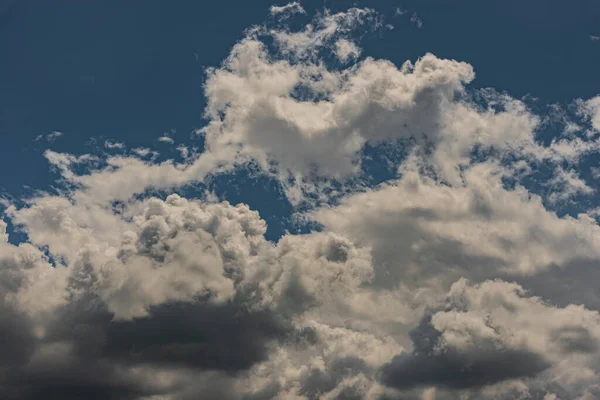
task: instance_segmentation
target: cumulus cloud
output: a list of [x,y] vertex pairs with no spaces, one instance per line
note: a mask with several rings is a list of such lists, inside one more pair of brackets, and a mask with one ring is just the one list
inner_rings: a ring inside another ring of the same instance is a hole
[[589,370],[589,365],[595,365],[598,355],[599,313],[575,306],[559,309],[547,304],[535,297],[528,297],[519,285],[500,281],[486,281],[475,286],[462,279],[452,285],[443,311],[436,312],[424,319],[410,335],[415,345],[412,353],[399,355],[381,369],[381,380],[387,384],[399,388],[431,385],[456,389],[477,388],[508,380],[525,379],[535,386],[535,378],[553,374],[556,381],[578,386],[582,393],[584,388],[597,382],[597,374]]
[[[343,64],[362,53],[355,39],[348,34],[358,30],[379,29],[384,23],[373,9],[353,9],[335,14],[325,12],[300,31],[292,31],[285,25],[277,27],[257,27],[236,45],[221,68],[210,70],[205,87],[208,103],[206,114],[209,123],[203,130],[208,151],[214,154],[235,154],[236,163],[251,159],[265,171],[276,173],[285,186],[290,176],[297,182],[313,182],[320,177],[342,181],[356,176],[361,172],[362,152],[365,145],[402,140],[419,149],[442,178],[453,185],[460,181],[459,169],[470,163],[473,151],[484,151],[503,160],[516,157],[529,162],[548,161],[558,164],[598,150],[597,141],[570,135],[544,146],[536,137],[542,120],[521,101],[489,90],[480,92],[481,103],[464,96],[469,84],[476,77],[470,64],[426,54],[414,62],[408,61],[399,67],[387,61],[366,58],[345,68],[337,68],[322,61],[321,55],[331,50]],[[589,112],[593,108],[593,103],[588,102],[582,107]],[[274,41],[276,49],[266,45],[264,41]]]
[[[0,397],[9,399],[74,398],[157,399],[476,399],[499,398],[592,399],[600,396],[600,298],[597,294],[600,231],[594,209],[571,216],[552,208],[596,193],[581,169],[581,160],[598,151],[597,99],[574,101],[575,117],[546,118],[535,114],[524,101],[493,91],[468,88],[476,73],[470,64],[429,54],[400,66],[363,55],[359,33],[381,30],[384,18],[371,9],[352,9],[342,12],[323,11],[300,30],[291,29],[290,19],[305,12],[298,2],[272,7],[266,25],[251,28],[218,68],[209,69],[204,90],[207,98],[204,153],[179,145],[182,161],[159,161],[151,148],[134,148],[130,153],[102,158],[45,151],[49,164],[60,173],[59,189],[8,206],[4,217],[27,238],[20,244],[11,243],[6,222],[0,222]],[[251,164],[303,201],[309,190],[348,185],[318,207],[294,210],[317,226],[310,232],[266,240],[266,220],[244,203],[234,205],[211,197],[191,199],[176,188]],[[374,188],[360,181],[367,147],[376,153],[380,145],[400,147],[407,155],[393,166],[398,175]],[[539,129],[560,119],[559,136],[539,139]],[[544,167],[540,185],[551,193],[536,193],[530,180]],[[106,142],[106,148],[121,148],[119,142]]]
[[[138,183],[129,189],[120,188],[121,198],[146,187],[172,188],[185,183],[205,180],[207,176],[251,163],[281,182],[289,199],[295,203],[304,201],[331,183],[349,185],[352,191],[361,175],[365,147],[399,143],[414,150],[445,182],[455,185],[461,182],[460,170],[473,162],[475,151],[503,162],[522,162],[528,165],[546,161],[557,167],[563,161],[574,163],[584,156],[598,151],[598,139],[573,133],[545,144],[537,139],[537,132],[541,127],[542,118],[531,111],[524,102],[490,90],[477,91],[477,102],[470,96],[469,85],[475,77],[474,68],[469,64],[428,54],[399,66],[384,60],[365,57],[360,62],[352,62],[361,54],[360,41],[363,35],[385,29],[384,18],[373,9],[353,8],[335,13],[325,9],[300,29],[293,29],[288,19],[302,9],[298,2],[272,8],[267,24],[250,28],[243,39],[235,45],[221,67],[208,69],[204,89],[207,100],[205,115],[208,124],[197,132],[204,137],[205,151],[179,165],[169,162],[152,166],[156,172],[145,173],[138,160],[129,157],[109,158],[109,169],[119,168],[124,176],[135,176]],[[581,114],[593,119],[595,109],[593,100],[580,102]],[[144,158],[151,153],[149,149],[133,149],[134,154]],[[95,171],[88,180],[106,178],[104,171]],[[339,64],[325,61],[333,55]]]
[[579,103],[582,113],[588,117],[591,121],[593,127],[596,131],[600,131],[600,96],[598,96],[593,98],[586,101],[583,101]]
[[381,265],[380,278],[374,278],[383,285],[392,285],[402,280],[414,283],[437,277],[451,279],[472,274],[481,277],[502,273],[521,275],[533,274],[555,264],[563,265],[574,259],[597,259],[600,255],[596,249],[600,233],[600,229],[590,217],[584,214],[577,219],[570,217],[559,218],[555,213],[547,210],[539,198],[520,186],[508,191],[502,184],[503,169],[497,165],[480,164],[465,172],[465,184],[460,187],[449,187],[413,171],[406,172],[399,181],[380,189],[344,198],[338,207],[315,211],[314,218],[328,229],[343,233],[357,242],[374,248],[377,265]]
[[[230,386],[237,383],[231,374],[250,374],[252,366],[270,361],[272,349],[278,343],[289,351],[323,339],[328,341],[329,327],[303,317],[309,310],[338,303],[372,277],[369,251],[334,233],[320,233],[284,237],[275,245],[264,238],[266,224],[245,205],[232,206],[227,203],[202,203],[171,194],[165,201],[154,198],[129,203],[117,211],[94,203],[78,202],[77,197],[48,196],[38,199],[26,208],[9,210],[10,218],[29,235],[29,242],[16,247],[3,240],[2,279],[7,310],[1,329],[5,330],[9,348],[16,347],[18,359],[5,358],[9,369],[18,368],[18,373],[3,380],[3,392],[15,398],[34,398],[49,391],[67,398],[101,392],[107,397],[139,397],[147,394],[176,393],[189,389],[185,376],[218,372]],[[323,357],[335,364],[338,357],[372,357],[360,350],[340,349],[340,356],[329,354],[332,345],[322,346]],[[176,374],[184,377],[154,381],[155,374]],[[379,345],[376,336],[366,336],[376,351]],[[387,346],[397,351],[401,348],[388,339]],[[370,371],[374,370],[379,362],[370,359]],[[39,248],[52,255],[54,266]],[[340,377],[330,377],[335,388]],[[244,391],[229,393],[235,399]],[[61,358],[60,365],[54,365],[52,359]],[[295,359],[289,362],[301,368]],[[307,385],[312,385],[307,371]]]
[[410,354],[403,354],[394,358],[390,363],[383,366],[381,373],[381,380],[386,384],[400,389],[435,386],[456,389],[463,389],[476,388],[511,379],[532,377],[548,368],[549,364],[541,357],[528,351],[499,348],[493,343],[486,342],[474,343],[469,349],[457,349],[445,344],[439,345],[441,333],[431,326],[425,323],[410,334],[414,340],[415,350]]
[[[267,359],[271,341],[313,343],[331,328],[306,326],[295,328],[292,318],[325,302],[338,301],[370,277],[370,258],[366,249],[359,249],[342,236],[326,233],[284,238],[275,246],[264,239],[265,225],[256,213],[243,206],[191,202],[173,194],[164,201],[151,199],[132,204],[118,216],[111,210],[58,197],[46,197],[23,209],[11,210],[13,221],[25,228],[31,242],[16,247],[4,241],[2,267],[7,311],[2,324],[7,343],[16,358],[6,357],[7,367],[19,373],[3,380],[3,393],[10,398],[35,398],[47,392],[69,398],[94,394],[106,397],[133,398],[151,394],[169,393],[190,390],[195,374],[221,372],[223,381],[233,380],[226,375],[249,370],[252,366]],[[329,345],[321,350],[331,363],[337,363]],[[44,247],[58,264],[53,267],[39,248]],[[345,358],[355,354],[345,348],[339,348]],[[217,397],[228,394],[224,383]],[[373,337],[374,349],[380,349],[377,340]],[[235,391],[229,394],[235,399],[240,394]],[[334,388],[338,378],[330,377]],[[396,352],[399,346],[388,343]],[[378,362],[370,361],[372,370]],[[205,393],[206,385],[197,389]]]

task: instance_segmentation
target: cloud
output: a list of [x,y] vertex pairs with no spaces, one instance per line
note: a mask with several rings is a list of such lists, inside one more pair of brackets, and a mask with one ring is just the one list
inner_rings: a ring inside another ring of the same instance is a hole
[[[470,64],[429,54],[400,66],[363,54],[359,36],[383,29],[383,17],[373,10],[355,8],[341,12],[323,11],[297,31],[289,19],[305,12],[298,3],[272,7],[266,24],[249,29],[220,67],[207,70],[204,152],[180,146],[181,159],[159,161],[151,148],[134,148],[127,154],[99,156],[44,152],[51,167],[60,173],[57,190],[7,205],[4,216],[26,239],[18,245],[8,240],[8,224],[0,221],[0,359],[0,398],[18,399],[102,397],[124,399],[376,399],[593,398],[600,393],[600,298],[597,293],[600,230],[594,209],[571,216],[555,208],[594,193],[582,160],[598,151],[596,98],[572,102],[573,115],[555,107],[552,117],[535,114],[526,103],[490,89],[476,90],[469,87],[476,75]],[[292,200],[319,199],[292,210],[315,226],[308,234],[287,233],[273,242],[266,239],[266,218],[244,204],[231,204],[201,192],[195,200],[178,188],[192,182],[203,182],[251,164],[264,175],[278,180]],[[374,188],[363,180],[365,149],[376,153],[390,147],[405,155],[393,163],[394,177]],[[554,123],[558,136],[540,139],[539,131]],[[121,148],[121,143],[106,141],[105,148]],[[550,193],[536,193],[536,184]]]
[[423,20],[419,17],[417,13],[413,13],[412,18],[411,16],[410,22],[418,28],[418,29],[422,29],[423,25]]
[[[89,186],[76,189],[67,198],[47,195],[33,200],[25,209],[10,208],[9,217],[28,234],[29,242],[16,247],[5,241],[1,250],[6,321],[0,325],[10,340],[10,369],[23,364],[14,379],[4,378],[3,390],[15,398],[36,398],[42,393],[57,393],[66,398],[94,392],[113,397],[139,399],[156,394],[189,399],[211,390],[217,398],[277,398],[380,398],[400,391],[408,396],[433,386],[447,393],[466,390],[508,392],[514,380],[525,379],[533,389],[544,387],[549,371],[560,378],[553,383],[566,393],[580,393],[597,379],[593,367],[599,350],[600,318],[597,312],[570,304],[560,309],[526,293],[518,284],[484,280],[489,276],[529,276],[553,263],[564,264],[576,255],[598,260],[593,243],[597,228],[590,221],[556,217],[524,192],[503,189],[489,167],[480,166],[467,174],[464,188],[450,187],[410,173],[393,185],[344,200],[340,206],[315,213],[325,230],[304,235],[286,235],[275,244],[265,240],[266,223],[246,206],[188,200],[177,195],[128,201],[117,208],[88,199]],[[428,308],[430,316],[408,337],[407,333]],[[448,243],[460,241],[462,254],[454,256]],[[446,297],[440,297],[437,281],[448,282]],[[487,262],[483,273],[469,259]],[[412,351],[404,351],[404,338],[412,339]],[[374,221],[390,226],[379,233]],[[477,284],[458,278],[462,275],[471,276]],[[44,252],[53,256],[54,268]],[[519,232],[532,235],[524,241]],[[14,326],[20,334],[9,334]],[[361,212],[350,211],[355,204]]]
[[141,157],[145,157],[151,154],[153,152],[148,148],[143,148],[139,147],[141,148],[136,148],[132,150],[135,154]]
[[300,3],[295,1],[282,6],[276,6],[274,5],[270,7],[270,13],[273,15],[278,16],[285,13],[293,14],[297,13],[304,14],[306,13],[302,6],[301,7]]
[[583,214],[578,220],[570,217],[559,218],[554,212],[546,210],[539,197],[531,195],[526,189],[519,187],[508,191],[502,184],[503,169],[493,164],[481,164],[464,171],[464,186],[450,187],[410,170],[397,182],[372,191],[344,198],[339,207],[319,210],[314,213],[314,218],[328,229],[342,233],[357,242],[374,248],[376,281],[386,286],[402,280],[414,283],[440,275],[448,279],[474,274],[481,277],[503,273],[521,275],[535,274],[554,264],[563,265],[573,259],[586,258],[597,260],[600,255],[596,250],[600,230],[596,224]]
[[[503,161],[516,158],[528,162],[550,161],[557,164],[598,150],[597,141],[571,135],[544,145],[535,138],[543,118],[532,113],[522,101],[488,90],[478,91],[479,102],[465,95],[469,84],[475,77],[473,67],[466,63],[427,55],[398,67],[386,61],[368,58],[342,69],[330,66],[321,59],[329,50],[343,63],[360,55],[360,49],[349,33],[379,29],[383,24],[381,17],[372,9],[351,9],[337,14],[325,12],[300,31],[292,31],[287,25],[272,27],[257,27],[235,46],[221,68],[209,70],[205,90],[208,102],[206,117],[210,123],[202,130],[208,151],[214,154],[236,154],[232,163],[255,162],[266,172],[276,174],[285,186],[289,180],[313,184],[321,178],[344,182],[357,176],[361,173],[362,152],[365,146],[402,141],[428,155],[426,160],[444,180],[452,184],[460,182],[459,169],[471,162],[472,151],[479,150]],[[277,49],[264,45],[270,41],[274,41]]]
[[499,348],[492,343],[477,343],[468,349],[457,349],[439,344],[441,334],[426,321],[411,334],[416,349],[410,354],[403,354],[396,357],[382,368],[381,379],[387,385],[401,389],[406,389],[416,387],[446,387],[454,389],[463,389],[476,388],[515,378],[532,377],[548,368],[549,364],[539,356],[531,352]]
[[125,144],[121,142],[106,140],[104,144],[105,148],[110,149],[121,149],[125,148]]
[[172,144],[174,143],[174,141],[171,137],[167,136],[162,136],[158,138],[158,141],[163,143]]
[[[379,141],[411,135],[411,128],[418,132],[427,131],[437,123],[438,105],[462,89],[462,80],[471,80],[473,76],[470,66],[428,55],[414,65],[407,64],[403,72],[387,62],[367,59],[345,73],[319,72],[323,80],[315,81],[305,74],[313,73],[303,65],[293,66],[284,62],[270,63],[261,44],[251,39],[239,44],[226,69],[216,71],[208,79],[206,89],[209,101],[208,114],[213,120],[205,130],[207,145],[211,151],[218,152],[222,147],[237,144],[241,153],[250,156],[266,169],[272,161],[283,171],[291,171],[302,176],[309,176],[316,165],[318,174],[333,177],[343,177],[357,173],[360,151],[367,140]],[[322,93],[331,99],[318,102],[294,100],[291,93],[297,85],[306,85],[309,92]],[[431,115],[429,120],[419,119],[420,113]],[[404,130],[396,131],[395,126],[408,126]],[[418,97],[424,97],[415,107],[414,102]],[[255,72],[245,72],[247,67]]]
[[[534,297],[528,297],[519,285],[500,281],[487,281],[477,285],[470,285],[466,280],[462,279],[453,284],[449,292],[444,310],[436,312],[421,321],[420,325],[410,333],[415,348],[411,353],[398,355],[382,368],[380,379],[388,385],[402,389],[417,386],[436,386],[456,389],[479,388],[495,383],[517,379],[531,379],[543,374],[548,368],[554,368],[559,376],[565,373],[565,367],[569,368],[571,373],[580,369],[580,385],[585,386],[586,363],[576,355],[585,354],[596,359],[597,355],[599,313],[574,306],[559,309],[551,306]],[[594,375],[589,382],[596,380]]]
[[39,140],[45,139],[47,142],[52,143],[58,138],[64,135],[64,132],[54,131],[50,133],[45,135],[38,135],[35,140],[36,141],[41,141]]
[[600,131],[600,96],[598,96],[585,101],[579,102],[580,110],[582,113],[590,119],[592,126],[596,131]]
[[[368,57],[352,63],[361,53],[359,44],[362,36],[385,29],[384,18],[374,10],[354,8],[335,13],[325,9],[300,29],[292,29],[288,20],[279,17],[300,6],[296,2],[276,9],[268,22],[248,30],[245,37],[235,45],[221,67],[208,69],[205,87],[207,125],[198,131],[205,141],[205,151],[177,164],[171,161],[151,165],[151,173],[134,157],[113,157],[108,159],[109,170],[120,169],[122,174],[106,174],[101,169],[78,181],[104,180],[110,175],[115,181],[100,183],[107,188],[104,195],[124,200],[148,187],[163,189],[205,179],[210,175],[231,171],[250,163],[256,165],[264,173],[280,181],[289,199],[296,204],[319,198],[328,201],[327,189],[333,185],[347,186],[347,191],[356,190],[362,177],[365,146],[400,145],[417,152],[422,161],[446,182],[455,185],[461,182],[460,169],[474,162],[473,152],[480,152],[503,163],[520,163],[531,169],[539,162],[551,163],[553,168],[564,161],[571,163],[598,151],[598,140],[575,132],[546,144],[537,140],[538,129],[543,128],[542,117],[533,113],[524,102],[490,90],[469,91],[469,85],[475,77],[473,66],[466,63],[425,54],[414,62],[408,61],[401,66]],[[592,116],[594,108],[592,99],[580,102],[581,114]],[[344,65],[334,65],[324,61],[333,54]],[[150,150],[133,149],[137,156],[146,157]],[[126,176],[135,178],[133,184],[123,185]]]
[[[107,397],[134,398],[152,394],[175,393],[190,387],[194,374],[221,372],[223,380],[235,385],[235,380],[227,375],[250,373],[253,366],[268,361],[276,342],[288,346],[299,340],[313,342],[315,328],[296,326],[294,321],[316,306],[342,301],[343,297],[371,278],[369,249],[359,249],[342,236],[326,233],[284,237],[275,245],[265,240],[266,224],[244,205],[200,203],[172,195],[164,201],[152,198],[127,204],[117,212],[94,203],[78,203],[75,197],[48,196],[39,199],[26,208],[9,210],[12,220],[28,233],[30,242],[16,247],[4,242],[1,283],[9,290],[5,299],[10,299],[0,331],[5,331],[9,347],[16,350],[15,359],[5,358],[11,369],[25,364],[14,377],[3,378],[3,392],[15,398],[35,398],[45,392],[60,394],[65,398],[97,392]],[[169,374],[179,370],[188,378],[153,381],[152,374]],[[53,267],[39,248],[44,248],[58,264]],[[240,393],[234,391],[230,398],[236,398]]]
[[553,187],[557,188],[557,190],[552,192],[549,198],[552,201],[566,200],[578,195],[590,195],[594,193],[594,189],[587,185],[587,183],[580,178],[575,171],[566,171],[559,167],[554,178],[549,181],[548,184]]
[[360,54],[360,49],[353,43],[345,39],[339,39],[334,46],[336,46],[335,53],[338,58],[342,63],[346,63],[351,60],[357,58]]
[[407,11],[402,9],[398,7],[397,7],[394,12],[394,16],[401,16],[405,14],[406,14]]
[[189,157],[190,153],[190,149],[184,145],[178,145],[176,149],[180,154],[182,158],[186,159]]

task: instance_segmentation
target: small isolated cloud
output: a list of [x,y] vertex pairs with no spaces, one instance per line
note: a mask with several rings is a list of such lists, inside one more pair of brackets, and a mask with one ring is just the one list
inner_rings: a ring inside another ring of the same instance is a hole
[[593,41],[600,41],[600,36],[590,35],[590,39]]
[[156,153],[154,152],[149,148],[140,147],[132,149],[132,152],[141,157],[145,157],[151,154],[152,154]]
[[412,16],[410,20],[412,24],[413,24],[419,29],[421,29],[423,26],[423,20],[419,17],[417,13],[415,11]]
[[172,144],[174,143],[174,140],[170,137],[165,135],[158,138],[158,141],[163,143]]
[[35,140],[35,141],[46,140],[47,142],[52,143],[58,138],[64,135],[64,133],[58,131],[54,131],[50,133],[45,135],[38,135]]
[[125,147],[124,143],[116,141],[108,140],[106,140],[104,144],[105,148],[110,149],[124,149]]
[[406,14],[407,12],[407,11],[402,9],[398,7],[397,7],[394,12],[394,16],[402,16]]

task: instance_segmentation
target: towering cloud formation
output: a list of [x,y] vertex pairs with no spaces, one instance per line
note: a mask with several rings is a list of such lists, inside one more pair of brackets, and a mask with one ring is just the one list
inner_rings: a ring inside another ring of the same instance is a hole
[[[5,221],[0,223],[0,395],[7,399],[358,399],[593,399],[600,396],[600,298],[597,293],[600,229],[591,211],[574,216],[560,216],[547,206],[594,193],[595,189],[576,172],[581,158],[598,151],[598,99],[575,101],[579,119],[538,117],[523,102],[489,90],[472,92],[467,85],[476,77],[470,64],[429,55],[401,66],[361,56],[360,33],[387,29],[382,17],[368,8],[337,13],[325,11],[298,32],[286,25],[294,16],[306,14],[298,2],[272,8],[267,24],[250,29],[219,68],[209,70],[205,87],[208,123],[200,132],[206,139],[205,153],[186,155],[185,163],[145,161],[130,154],[101,159],[46,151],[49,163],[61,173],[62,192],[29,198],[23,207],[10,206],[5,215],[28,236],[19,246],[8,241]],[[165,197],[147,195],[155,188],[174,192],[182,185],[251,164],[281,183],[290,199],[311,206],[316,194],[321,205],[304,212],[320,228],[306,234],[286,234],[276,242],[265,240],[266,222],[248,206],[171,194]],[[395,167],[398,176],[374,188],[364,184],[365,147],[377,150],[389,145],[408,154]],[[538,141],[537,132],[549,123],[555,123],[563,133],[552,140]],[[532,181],[545,189],[533,193]]]

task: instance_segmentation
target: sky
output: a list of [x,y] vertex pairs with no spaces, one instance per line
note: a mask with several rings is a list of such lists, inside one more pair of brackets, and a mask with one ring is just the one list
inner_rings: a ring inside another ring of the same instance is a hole
[[422,400],[487,399],[600,400],[600,299],[595,282],[600,278],[600,78],[600,3],[594,0],[563,1],[327,0],[290,2],[226,0],[217,2],[179,1],[0,0],[0,338],[0,397],[8,399],[130,399],[134,400],[225,399],[409,399]]

